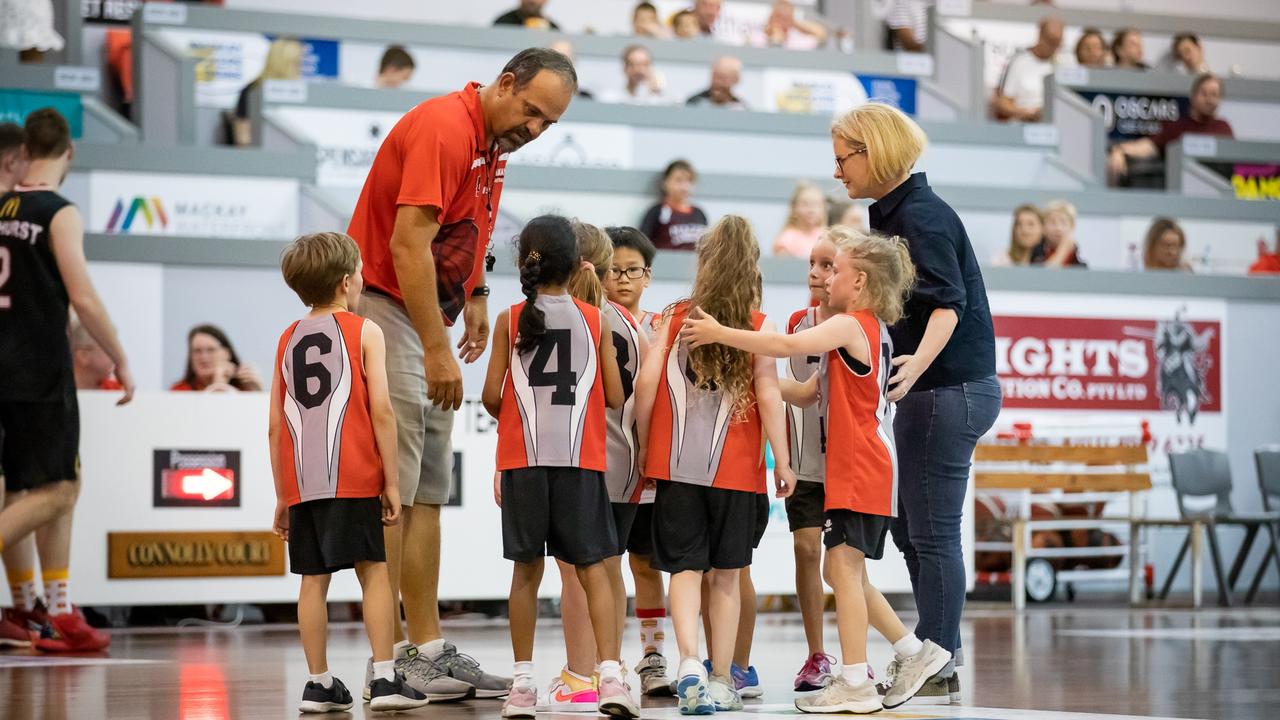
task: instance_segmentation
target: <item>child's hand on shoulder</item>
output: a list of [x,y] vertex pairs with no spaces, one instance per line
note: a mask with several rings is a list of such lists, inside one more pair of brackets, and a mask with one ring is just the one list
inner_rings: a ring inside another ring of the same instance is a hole
[[386,487],[381,497],[382,510],[381,521],[384,526],[393,526],[397,524],[400,518],[401,512],[401,504],[398,487]]
[[283,499],[277,501],[273,521],[272,532],[282,540],[287,542],[289,538],[289,513],[288,506]]
[[680,332],[680,339],[694,349],[702,345],[718,342],[719,332],[722,327],[716,318],[705,312],[699,307],[694,307],[684,320]]

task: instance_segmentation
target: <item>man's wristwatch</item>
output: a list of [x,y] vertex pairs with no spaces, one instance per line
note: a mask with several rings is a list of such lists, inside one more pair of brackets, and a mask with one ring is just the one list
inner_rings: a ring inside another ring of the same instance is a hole
[[485,285],[481,285],[472,289],[470,293],[470,297],[488,297],[491,291],[489,286]]

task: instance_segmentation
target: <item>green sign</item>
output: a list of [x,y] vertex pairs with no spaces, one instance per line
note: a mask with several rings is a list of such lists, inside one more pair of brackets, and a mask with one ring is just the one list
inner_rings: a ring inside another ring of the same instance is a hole
[[73,138],[80,138],[83,131],[83,109],[80,95],[75,93],[35,91],[0,88],[0,122],[11,122],[21,126],[28,115],[35,110],[51,106],[68,120]]

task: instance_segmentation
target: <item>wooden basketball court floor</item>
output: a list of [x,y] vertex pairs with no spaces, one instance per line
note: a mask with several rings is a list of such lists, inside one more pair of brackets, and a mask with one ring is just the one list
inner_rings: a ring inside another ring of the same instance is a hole
[[[1269,720],[1280,717],[1280,609],[1191,610],[1130,610],[1123,608],[1034,608],[1019,616],[1008,609],[987,608],[967,610],[962,631],[967,663],[960,670],[964,703],[947,707],[909,705],[875,716],[895,720],[1121,720],[1125,718],[1220,718],[1224,720]],[[55,720],[89,718],[176,720],[294,718],[307,668],[293,627],[276,625],[220,629],[115,631],[110,655],[57,658],[22,652],[0,653],[0,720]],[[792,678],[806,652],[798,616],[761,614],[753,657],[766,691],[761,701],[749,701],[744,711],[719,717],[752,720],[799,716],[793,708]],[[511,656],[504,621],[460,621],[446,623],[446,635],[493,672],[509,673]],[[329,644],[330,669],[354,689],[362,682],[367,648],[358,624],[335,625]],[[540,624],[535,662],[542,690],[557,671],[564,654],[557,620]],[[401,716],[446,719],[499,717],[499,702],[475,700],[456,704],[435,704]],[[644,701],[643,718],[679,718],[672,701]],[[891,652],[884,640],[873,638],[870,650],[874,667],[882,669]],[[828,652],[837,648],[833,616],[828,615]],[[359,705],[338,718],[378,716]],[[572,720],[589,714],[539,714],[547,720]],[[633,627],[623,647],[635,648],[638,640]],[[668,638],[668,655],[674,655],[674,642]]]

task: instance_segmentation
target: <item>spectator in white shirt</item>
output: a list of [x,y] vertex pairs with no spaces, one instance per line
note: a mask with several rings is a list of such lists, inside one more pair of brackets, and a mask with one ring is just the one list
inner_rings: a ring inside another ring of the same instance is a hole
[[1039,35],[1037,43],[1028,49],[1018,51],[1009,61],[997,87],[993,103],[994,113],[997,119],[1030,122],[1039,122],[1044,100],[1044,78],[1054,72],[1056,54],[1061,45],[1064,25],[1057,17],[1045,17],[1039,24]]
[[925,52],[926,48],[929,0],[894,0],[885,21],[890,33],[891,49],[913,52]]
[[666,104],[668,100],[664,93],[664,78],[654,69],[651,52],[643,45],[630,45],[624,49],[622,56],[625,85],[620,89],[606,93],[601,97],[604,102],[648,105],[655,104]]
[[795,6],[792,0],[775,0],[761,37],[756,39],[755,45],[764,45],[792,50],[812,50],[822,46],[829,35],[827,29],[822,23],[797,17]]

